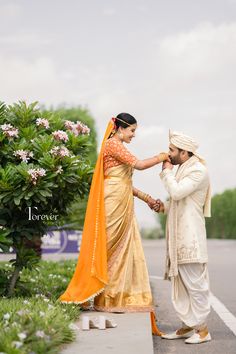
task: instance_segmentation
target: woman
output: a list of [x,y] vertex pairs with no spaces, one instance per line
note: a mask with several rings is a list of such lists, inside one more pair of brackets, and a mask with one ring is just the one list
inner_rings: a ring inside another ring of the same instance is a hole
[[147,269],[138,228],[134,213],[133,195],[143,200],[152,208],[155,204],[155,200],[148,195],[132,187],[132,177],[133,169],[144,170],[168,159],[168,153],[163,153],[145,160],[139,160],[128,151],[123,142],[130,143],[135,134],[137,123],[136,119],[128,113],[121,113],[108,124],[96,166],[90,191],[85,220],[81,248],[76,270],[66,291],[59,299],[64,302],[73,302],[82,304],[94,298],[94,308],[100,311],[113,312],[151,312],[153,334],[161,335],[155,324],[154,310]]

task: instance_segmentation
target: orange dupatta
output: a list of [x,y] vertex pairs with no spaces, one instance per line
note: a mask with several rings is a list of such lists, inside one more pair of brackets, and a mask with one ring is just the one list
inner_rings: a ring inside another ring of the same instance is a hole
[[93,177],[88,200],[83,230],[81,247],[77,265],[72,278],[65,292],[58,298],[63,302],[72,302],[81,304],[93,298],[104,290],[105,287],[108,282],[107,269],[106,229],[105,218],[104,195],[104,183],[103,156],[104,144],[114,128],[114,124],[111,120],[107,127],[102,144],[100,153],[98,157]]

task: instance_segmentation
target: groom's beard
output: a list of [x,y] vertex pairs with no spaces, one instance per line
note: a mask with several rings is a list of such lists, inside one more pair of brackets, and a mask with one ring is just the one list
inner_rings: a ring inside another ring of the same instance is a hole
[[171,162],[173,165],[177,165],[180,164],[179,158],[177,157],[172,157],[174,158],[170,157]]

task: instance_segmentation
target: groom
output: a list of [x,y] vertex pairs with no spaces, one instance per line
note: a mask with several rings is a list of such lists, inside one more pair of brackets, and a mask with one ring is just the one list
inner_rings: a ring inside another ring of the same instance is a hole
[[[163,335],[162,338],[169,339],[186,338],[185,343],[195,344],[210,341],[211,337],[207,327],[206,320],[210,310],[209,288],[207,262],[208,260],[207,251],[205,221],[204,217],[210,217],[210,186],[208,174],[204,161],[197,153],[198,144],[190,137],[184,134],[176,132],[170,132],[170,137],[169,154],[171,162],[164,162],[160,176],[165,188],[169,194],[169,202],[164,204],[160,201],[155,210],[167,213],[166,233],[167,243],[167,271],[166,276],[171,279],[172,287],[172,301],[178,316],[182,322],[182,327],[172,333]],[[173,165],[179,165],[175,175],[173,171]]]

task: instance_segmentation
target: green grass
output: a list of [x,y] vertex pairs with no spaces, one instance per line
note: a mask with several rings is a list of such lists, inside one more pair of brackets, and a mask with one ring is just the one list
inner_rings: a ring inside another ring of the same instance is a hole
[[[78,305],[68,304],[62,304],[56,300],[65,289],[73,273],[75,266],[75,261],[51,262],[41,261],[35,270],[31,271],[27,270],[22,270],[21,279],[24,283],[24,288],[18,292],[18,296],[11,299],[4,298],[0,298],[0,353],[11,354],[53,354],[58,352],[62,343],[67,343],[71,341],[75,338],[75,333],[72,324],[79,317],[80,309]],[[0,262],[0,268],[11,269],[10,263]]]

